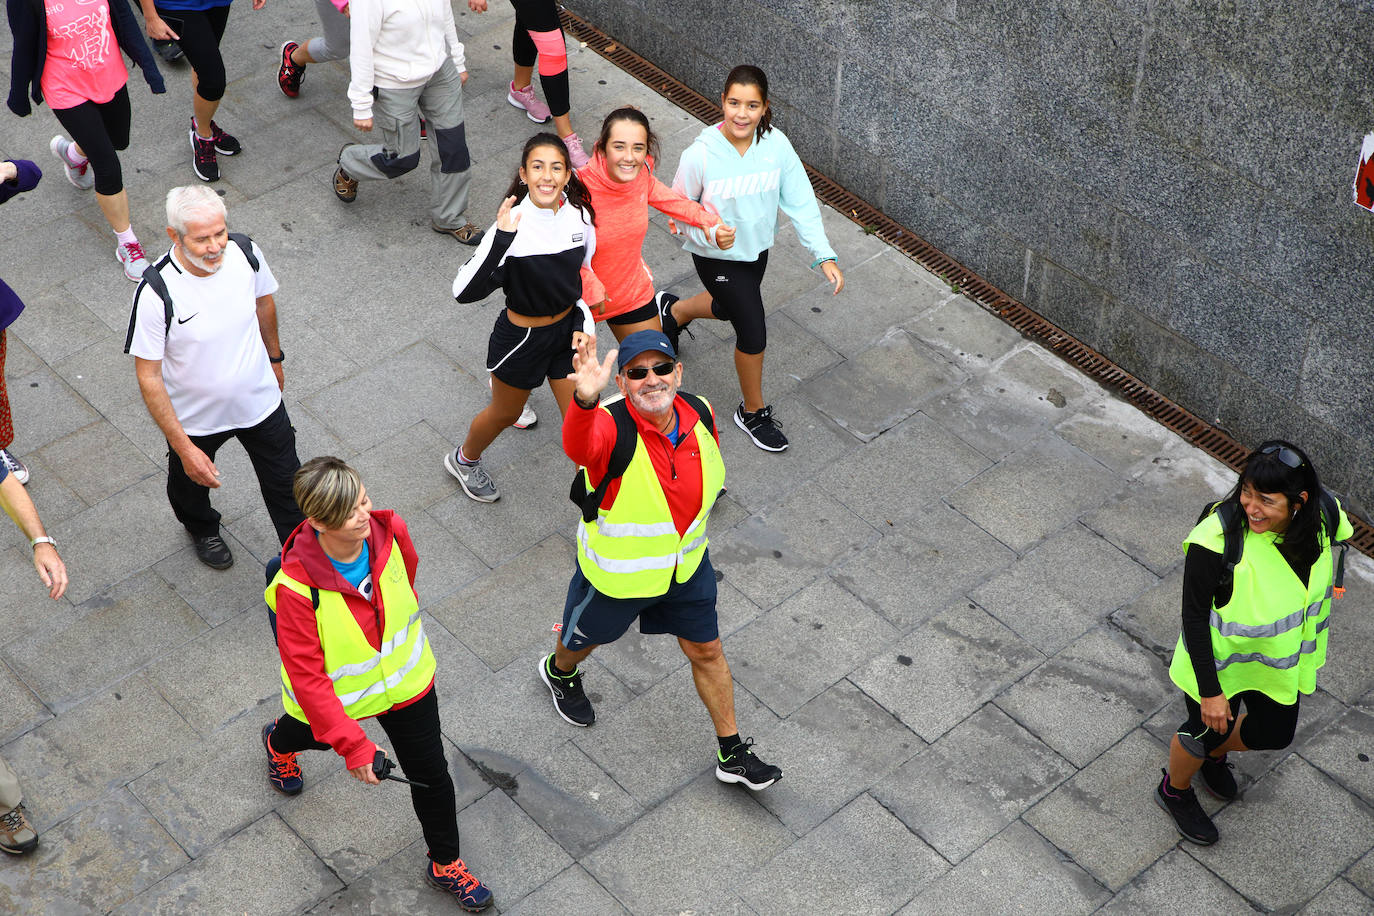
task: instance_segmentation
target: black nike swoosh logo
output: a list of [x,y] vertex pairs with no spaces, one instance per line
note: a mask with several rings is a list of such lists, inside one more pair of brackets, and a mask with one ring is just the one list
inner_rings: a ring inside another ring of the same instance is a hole
[[187,318],[183,319],[177,319],[179,324],[183,324],[191,320],[198,315],[198,312]]

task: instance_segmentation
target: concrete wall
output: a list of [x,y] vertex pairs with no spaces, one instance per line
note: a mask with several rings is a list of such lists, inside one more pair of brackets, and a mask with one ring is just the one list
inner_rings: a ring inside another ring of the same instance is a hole
[[566,0],[568,7],[705,95],[716,96],[728,67],[745,61],[763,66],[772,79],[778,121],[806,160],[1170,397],[1249,444],[1281,434],[1308,446],[1332,488],[1353,499],[1366,517],[1374,506],[1374,306],[1374,216],[1353,207],[1350,189],[1362,134],[1374,126],[1374,13],[1369,2],[1253,0],[815,0]]

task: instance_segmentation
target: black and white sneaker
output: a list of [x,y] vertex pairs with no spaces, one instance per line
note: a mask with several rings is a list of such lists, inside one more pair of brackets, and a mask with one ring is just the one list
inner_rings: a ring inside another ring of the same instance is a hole
[[209,182],[219,181],[220,175],[214,138],[200,138],[193,126],[189,132],[191,146],[193,151],[193,169],[195,173],[202,181]]
[[1153,793],[1156,803],[1171,816],[1179,833],[1186,839],[1198,845],[1213,845],[1219,838],[1219,832],[1198,801],[1194,789],[1179,790],[1169,786],[1167,770],[1163,770],[1164,776]]
[[554,656],[550,654],[540,660],[539,667],[540,677],[550,691],[555,709],[561,718],[574,725],[581,727],[591,726],[595,720],[594,710],[582,687],[580,669],[567,676],[553,675],[550,670]]
[[[671,311],[671,307],[675,302],[679,301],[679,297],[665,291],[660,291],[655,294],[654,301],[660,317],[661,326],[673,347],[676,353],[679,349],[679,339],[683,328],[679,326]],[[693,336],[689,331],[689,336]]]
[[748,434],[755,445],[761,449],[772,452],[780,452],[788,448],[789,442],[781,430],[781,424],[773,417],[772,406],[768,405],[752,413],[745,411],[742,401],[734,414],[734,421],[737,426]]
[[764,763],[752,751],[753,739],[749,738],[738,744],[728,755],[718,750],[715,774],[718,780],[724,783],[738,783],[753,791],[760,791],[770,786],[782,778],[783,774],[780,768]]

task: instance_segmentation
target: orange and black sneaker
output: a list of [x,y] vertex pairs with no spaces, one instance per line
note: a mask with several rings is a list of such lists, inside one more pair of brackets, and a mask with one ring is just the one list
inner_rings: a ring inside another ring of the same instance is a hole
[[303,780],[296,753],[278,753],[271,747],[270,738],[278,723],[274,720],[262,728],[262,742],[268,758],[268,769],[269,779],[275,789],[287,795],[297,795],[303,790]]
[[494,900],[490,890],[473,876],[461,859],[456,859],[445,866],[433,861],[426,867],[426,876],[429,883],[452,894],[462,908],[471,912],[478,912],[490,906]]
[[278,74],[278,84],[280,89],[286,97],[294,99],[298,97],[302,80],[307,66],[303,64],[296,64],[292,59],[292,54],[299,47],[298,43],[291,41],[286,41],[281,48],[281,61]]

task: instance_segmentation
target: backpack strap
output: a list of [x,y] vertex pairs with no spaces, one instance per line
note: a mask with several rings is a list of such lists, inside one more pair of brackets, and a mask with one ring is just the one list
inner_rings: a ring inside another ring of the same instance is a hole
[[678,393],[696,412],[704,425],[709,428],[713,436],[718,438],[718,433],[715,423],[715,418],[710,408],[703,399],[695,395],[679,391]]
[[260,264],[258,259],[252,251],[252,240],[248,235],[236,232],[229,232],[227,236],[239,246],[252,269],[255,274],[260,271]]
[[1218,591],[1229,589],[1233,582],[1234,569],[1242,558],[1244,543],[1244,531],[1236,526],[1242,509],[1237,503],[1223,501],[1214,504],[1203,511],[1202,518],[1214,511],[1221,521],[1224,539],[1223,556],[1223,568],[1218,584]]
[[1337,555],[1332,588],[1333,596],[1338,599],[1343,598],[1346,593],[1343,584],[1345,560],[1349,542],[1335,540],[1339,527],[1339,506],[1334,496],[1322,488],[1319,504],[1324,527],[1332,548],[1337,550]]
[[638,430],[626,404],[622,399],[604,408],[610,413],[616,424],[616,437],[606,471],[596,488],[588,493],[585,468],[579,468],[574,478],[570,492],[570,499],[582,509],[583,522],[590,523],[594,521],[611,481],[622,476],[632,459],[638,440]]
[[[145,269],[142,281],[158,295],[164,306],[164,334],[169,333],[174,317],[174,311],[171,296],[157,266],[151,265]],[[254,273],[260,270],[260,262],[252,250],[252,239],[244,233],[229,232],[228,236],[242,251]],[[129,353],[136,324],[135,315],[131,316],[124,352]],[[138,289],[135,294],[136,301]]]

